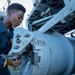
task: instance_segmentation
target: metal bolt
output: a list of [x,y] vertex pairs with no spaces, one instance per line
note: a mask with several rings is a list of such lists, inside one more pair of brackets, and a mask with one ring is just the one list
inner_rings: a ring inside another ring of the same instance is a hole
[[21,47],[17,45],[13,48],[16,49],[20,48]]
[[20,39],[16,39],[16,43],[19,43],[17,44],[21,43],[21,40]]
[[27,34],[23,37],[29,37],[30,35],[31,34]]
[[16,37],[17,38],[21,37],[21,35],[19,34],[17,34]]

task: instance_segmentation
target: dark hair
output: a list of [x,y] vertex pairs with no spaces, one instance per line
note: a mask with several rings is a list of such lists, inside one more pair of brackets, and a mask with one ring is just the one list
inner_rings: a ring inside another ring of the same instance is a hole
[[23,11],[25,14],[26,10],[25,7],[18,3],[12,3],[12,4],[8,6],[7,11],[8,12],[13,9],[15,9]]

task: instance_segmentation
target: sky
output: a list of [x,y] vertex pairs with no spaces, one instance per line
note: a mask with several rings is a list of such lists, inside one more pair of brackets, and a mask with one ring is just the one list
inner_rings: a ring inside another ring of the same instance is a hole
[[[33,3],[32,5],[33,0],[11,0],[11,3],[19,3],[23,5],[26,9],[26,11],[25,16],[23,22],[23,27],[26,28],[26,26],[24,25],[26,25],[25,21],[28,15],[31,11],[33,7]],[[6,10],[7,4],[7,0],[0,0],[0,11],[4,11],[4,9],[2,7],[4,6]]]

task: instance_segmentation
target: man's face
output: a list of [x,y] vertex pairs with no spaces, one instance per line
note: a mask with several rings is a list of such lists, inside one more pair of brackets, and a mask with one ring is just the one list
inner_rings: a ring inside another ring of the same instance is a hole
[[19,10],[20,11],[16,11],[12,12],[9,19],[11,24],[12,24],[13,27],[15,27],[19,26],[22,21],[24,16],[24,12]]

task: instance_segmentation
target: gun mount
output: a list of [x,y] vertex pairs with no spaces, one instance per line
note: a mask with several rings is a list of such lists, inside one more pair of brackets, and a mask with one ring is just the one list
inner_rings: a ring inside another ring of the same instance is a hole
[[50,34],[45,33],[43,34],[38,31],[33,31],[35,32],[28,31],[23,28],[18,28],[16,29],[15,29],[14,33],[13,44],[10,52],[8,53],[11,54],[13,56],[17,56],[21,55],[23,60],[22,65],[20,65],[19,72],[20,75],[26,75],[24,74],[29,75],[52,75],[59,74],[66,75],[74,73],[74,68],[75,70],[74,63],[75,65],[74,61],[74,59],[75,53],[74,55],[75,48],[74,50],[74,45],[71,44],[75,39],[74,40],[72,39],[67,40],[69,39],[67,38],[61,34],[57,32],[52,32],[54,33]]

